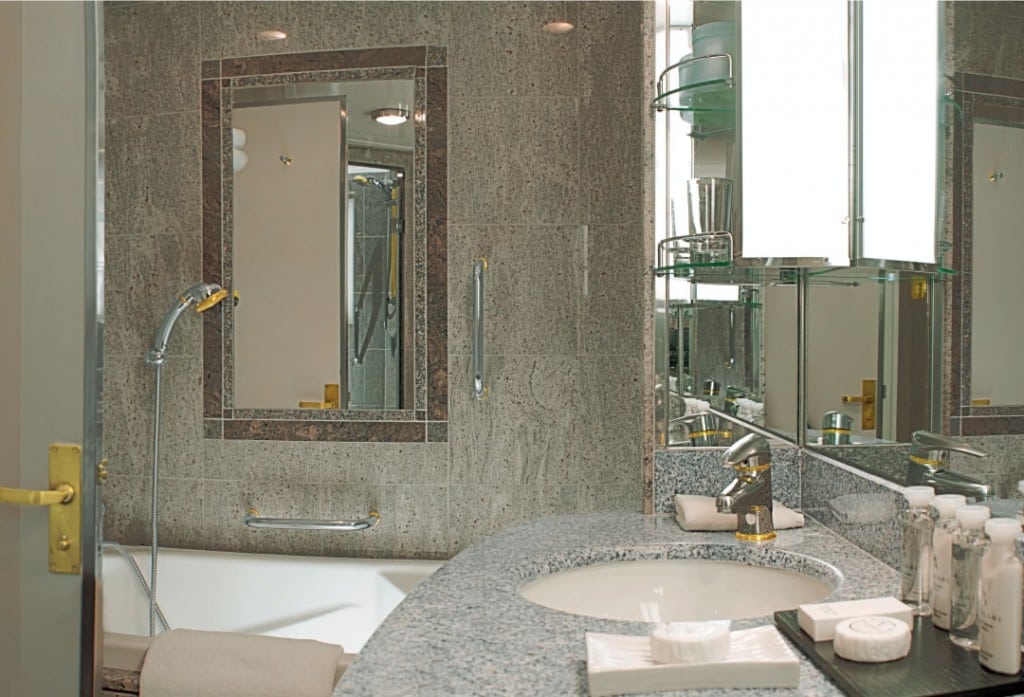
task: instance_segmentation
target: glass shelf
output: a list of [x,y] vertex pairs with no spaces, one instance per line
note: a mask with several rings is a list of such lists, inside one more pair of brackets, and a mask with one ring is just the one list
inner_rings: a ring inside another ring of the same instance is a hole
[[736,85],[732,56],[726,53],[694,57],[689,56],[665,69],[659,77],[656,96],[652,101],[652,107],[657,111],[679,111],[683,119],[692,125],[691,137],[706,137],[717,133],[730,132],[735,129]]

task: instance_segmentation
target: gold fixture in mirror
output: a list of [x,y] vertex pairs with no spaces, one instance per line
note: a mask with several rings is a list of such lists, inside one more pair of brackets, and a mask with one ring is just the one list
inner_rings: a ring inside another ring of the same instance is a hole
[[861,381],[862,386],[860,395],[843,395],[840,400],[845,404],[857,403],[861,404],[861,430],[868,430],[874,429],[876,424],[875,416],[876,396],[876,379],[865,379]]
[[331,384],[324,384],[323,393],[323,401],[309,401],[301,400],[298,405],[300,409],[340,409],[340,387],[337,383]]

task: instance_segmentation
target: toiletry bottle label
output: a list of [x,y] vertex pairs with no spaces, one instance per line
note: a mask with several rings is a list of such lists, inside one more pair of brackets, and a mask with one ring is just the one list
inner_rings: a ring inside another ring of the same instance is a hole
[[948,631],[951,605],[952,563],[952,554],[950,535],[936,531],[935,544],[932,550],[932,621],[935,626]]
[[1012,560],[994,571],[985,564],[980,585],[979,612],[979,660],[982,665],[995,672],[1012,675],[1021,671],[1021,655],[1019,639],[1021,635],[1021,596],[1022,574],[1020,562]]

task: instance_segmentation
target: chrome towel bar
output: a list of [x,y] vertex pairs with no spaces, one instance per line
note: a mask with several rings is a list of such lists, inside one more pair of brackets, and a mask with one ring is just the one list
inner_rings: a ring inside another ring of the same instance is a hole
[[382,516],[376,511],[370,511],[365,517],[354,520],[330,520],[295,518],[266,518],[260,517],[257,509],[249,509],[243,518],[244,522],[248,527],[265,529],[269,528],[280,529],[354,531],[362,530],[375,526]]
[[476,400],[486,399],[488,391],[484,383],[484,272],[488,266],[487,258],[482,256],[474,261],[473,268],[473,306],[472,349],[473,371],[473,395]]

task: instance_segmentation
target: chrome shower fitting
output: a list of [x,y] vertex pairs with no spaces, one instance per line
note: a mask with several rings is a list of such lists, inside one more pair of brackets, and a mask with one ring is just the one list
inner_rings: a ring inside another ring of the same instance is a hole
[[194,306],[197,312],[202,312],[216,305],[228,296],[228,292],[217,284],[199,283],[189,288],[180,295],[176,304],[168,311],[157,331],[152,348],[147,352],[145,359],[147,363],[155,365],[161,364],[165,361],[167,344],[172,330],[181,314],[190,306]]

